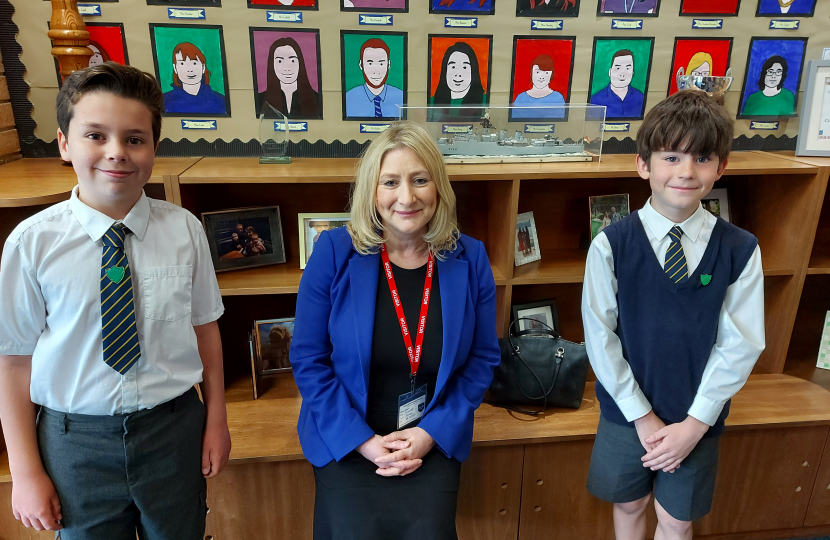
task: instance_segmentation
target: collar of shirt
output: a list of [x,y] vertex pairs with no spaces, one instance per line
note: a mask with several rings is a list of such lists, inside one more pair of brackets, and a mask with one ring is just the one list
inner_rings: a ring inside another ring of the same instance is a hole
[[662,239],[667,236],[669,232],[674,226],[678,226],[682,229],[684,236],[688,237],[692,242],[696,242],[707,218],[707,211],[699,204],[697,209],[692,216],[683,222],[678,224],[673,222],[656,211],[652,206],[649,198],[640,213],[644,225],[654,234],[657,239]]
[[[375,95],[370,90],[368,85],[364,82],[363,86],[366,96],[369,101],[374,101]],[[388,85],[385,82],[383,88],[379,95],[381,100],[381,101],[385,101],[387,90]]]
[[[70,207],[72,212],[85,232],[96,242],[100,240],[103,235],[118,221],[90,207],[80,200],[78,196],[79,186],[75,186],[72,191],[70,202]],[[143,240],[149,222],[150,204],[143,190],[141,196],[125,218],[121,221],[135,236],[139,241]]]

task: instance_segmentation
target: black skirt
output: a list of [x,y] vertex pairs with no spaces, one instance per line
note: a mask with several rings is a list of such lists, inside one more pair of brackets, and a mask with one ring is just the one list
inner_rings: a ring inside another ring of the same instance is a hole
[[339,462],[333,461],[322,467],[314,467],[316,490],[313,539],[321,540],[457,540],[455,521],[461,463],[445,456],[436,448],[423,457],[421,468],[406,476],[386,478],[374,473],[378,467],[356,452],[352,452]]

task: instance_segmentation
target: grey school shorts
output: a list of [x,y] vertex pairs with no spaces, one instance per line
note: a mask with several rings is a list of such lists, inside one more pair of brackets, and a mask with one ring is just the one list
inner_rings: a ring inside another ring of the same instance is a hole
[[201,440],[205,419],[205,408],[192,388],[180,397],[153,408],[126,415],[98,416],[62,413],[43,407],[38,418],[38,441],[44,468],[54,484],[61,503],[64,529],[60,533],[61,540],[136,540],[136,535],[141,540],[203,540],[206,515],[206,482],[201,472]]
[[657,501],[675,520],[692,521],[702,518],[710,511],[717,473],[719,437],[703,438],[675,472],[652,471],[643,466],[641,459],[646,453],[640,442],[635,428],[611,422],[601,417],[592,455],[587,485],[589,492],[600,499],[614,503],[623,503],[637,501],[653,492]]

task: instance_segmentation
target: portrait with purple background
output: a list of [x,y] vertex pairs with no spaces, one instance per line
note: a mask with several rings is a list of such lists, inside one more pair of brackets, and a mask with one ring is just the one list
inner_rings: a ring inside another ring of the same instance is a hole
[[[258,118],[262,112],[266,118],[279,117],[271,111],[275,109],[290,119],[322,119],[322,104],[319,29],[294,29],[260,28],[250,27],[250,35],[254,86],[255,110]],[[274,67],[281,65],[291,66],[277,74]]]
[[409,11],[409,0],[339,0],[342,11],[366,11],[370,10],[374,12],[390,12],[405,13]]

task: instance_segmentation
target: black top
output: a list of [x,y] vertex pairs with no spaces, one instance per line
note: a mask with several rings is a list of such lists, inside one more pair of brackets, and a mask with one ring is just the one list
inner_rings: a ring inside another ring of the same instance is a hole
[[[411,391],[409,359],[381,259],[378,279],[369,384],[367,423],[377,434],[385,435],[397,429],[398,397]],[[443,329],[437,264],[434,271],[420,365],[416,380],[416,388],[428,384],[426,405],[433,399],[443,344]],[[393,275],[398,289],[413,345],[415,345],[427,268],[426,264],[416,269],[404,269],[392,264]],[[405,427],[415,427],[417,421]]]

